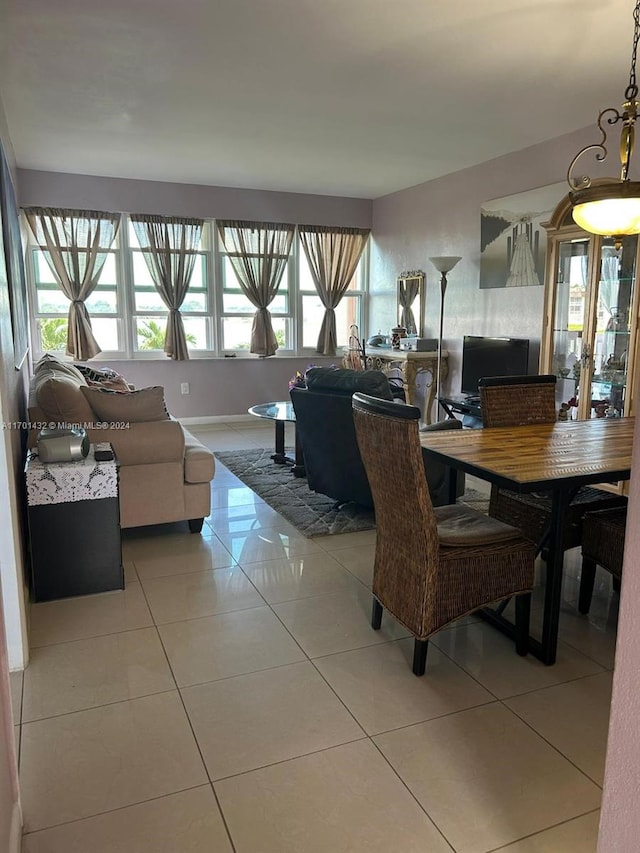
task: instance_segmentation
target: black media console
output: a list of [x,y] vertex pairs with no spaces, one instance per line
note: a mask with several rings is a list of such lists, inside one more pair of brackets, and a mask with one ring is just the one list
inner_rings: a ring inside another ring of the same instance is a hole
[[482,415],[479,396],[473,396],[461,394],[448,397],[441,397],[439,401],[442,408],[448,417],[455,417],[456,414],[462,415],[463,426],[471,428],[482,428]]

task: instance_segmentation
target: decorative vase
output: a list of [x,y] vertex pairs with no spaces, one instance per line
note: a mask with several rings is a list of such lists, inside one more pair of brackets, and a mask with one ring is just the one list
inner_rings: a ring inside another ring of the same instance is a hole
[[400,340],[407,337],[407,331],[405,327],[396,326],[392,328],[391,333],[391,345],[393,349],[398,350],[400,349]]

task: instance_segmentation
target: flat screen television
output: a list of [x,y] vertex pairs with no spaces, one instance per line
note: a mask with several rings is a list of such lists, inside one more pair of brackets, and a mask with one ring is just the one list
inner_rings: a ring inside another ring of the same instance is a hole
[[479,336],[465,336],[463,340],[462,361],[462,375],[461,390],[464,395],[474,396],[478,395],[478,380],[483,377],[528,375],[529,340],[525,339],[491,337]]

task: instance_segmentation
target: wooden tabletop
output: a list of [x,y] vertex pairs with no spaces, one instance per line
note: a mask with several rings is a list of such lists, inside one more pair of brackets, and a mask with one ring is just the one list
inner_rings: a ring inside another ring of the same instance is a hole
[[596,419],[521,426],[420,433],[421,444],[425,451],[451,466],[502,486],[523,492],[544,488],[549,489],[554,482],[566,486],[628,479],[630,475],[632,448],[635,418],[629,417],[621,419]]

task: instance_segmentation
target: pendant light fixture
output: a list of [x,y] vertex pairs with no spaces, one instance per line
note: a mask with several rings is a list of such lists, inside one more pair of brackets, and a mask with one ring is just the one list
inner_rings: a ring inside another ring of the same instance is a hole
[[[635,125],[638,114],[638,86],[636,82],[636,58],[640,29],[640,0],[636,0],[634,12],[634,30],[630,76],[621,111],[610,106],[599,113],[597,124],[602,136],[600,142],[586,146],[573,158],[567,173],[567,180],[571,189],[569,196],[573,206],[572,213],[574,221],[588,233],[614,237],[616,248],[620,247],[624,236],[640,233],[640,182],[629,180],[630,163],[634,148]],[[606,147],[607,133],[602,124],[614,125],[621,121],[620,156],[621,168],[620,179],[608,178],[596,181],[587,176],[574,177],[572,173],[578,159],[588,151],[595,151],[596,161],[604,161],[609,153]]]

